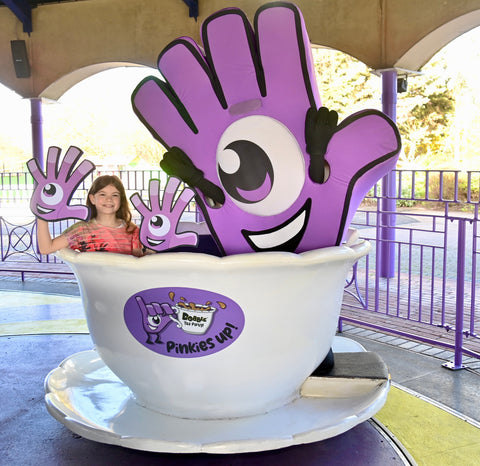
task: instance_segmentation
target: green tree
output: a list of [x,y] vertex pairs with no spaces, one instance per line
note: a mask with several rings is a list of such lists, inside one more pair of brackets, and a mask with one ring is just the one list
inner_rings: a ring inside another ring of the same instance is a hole
[[[441,56],[426,65],[424,74],[408,78],[408,92],[398,94],[397,109],[397,124],[402,137],[403,151],[400,158],[399,167],[407,167],[431,165],[444,159],[448,146],[448,138],[455,113],[455,93],[446,70],[446,60]],[[381,79],[370,71],[366,65],[350,56],[338,51],[316,48],[314,52],[315,65],[322,104],[337,111],[341,118],[361,109],[372,108],[381,109]]]
[[406,93],[399,95],[397,110],[397,124],[402,135],[403,151],[402,164],[407,168],[438,168],[446,154],[447,139],[455,114],[455,94],[452,88],[451,78],[445,73],[445,61],[440,57],[440,59],[431,61],[425,66],[421,75],[408,78],[408,89]]
[[318,87],[321,99],[323,105],[338,112],[341,119],[363,108],[381,108],[380,78],[371,73],[366,65],[350,56],[339,51],[322,48],[313,48],[313,54]]

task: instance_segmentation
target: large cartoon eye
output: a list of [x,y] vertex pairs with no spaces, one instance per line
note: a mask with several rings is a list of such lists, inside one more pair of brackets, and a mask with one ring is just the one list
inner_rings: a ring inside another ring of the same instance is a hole
[[149,315],[147,316],[148,324],[152,327],[156,327],[160,324],[161,320],[161,318],[158,314],[153,316]]
[[154,215],[150,220],[148,224],[148,229],[152,236],[161,237],[166,235],[170,230],[170,223],[169,219],[165,216],[161,215]]
[[248,140],[237,140],[227,145],[222,152],[218,170],[220,179],[224,188],[231,197],[241,203],[254,203],[259,202],[266,198],[271,191],[274,177],[272,164],[268,156],[260,146]]
[[218,176],[225,191],[236,205],[243,210],[254,215],[265,216],[275,215],[288,209],[295,201],[299,195],[305,183],[305,163],[303,155],[297,140],[285,125],[274,119],[266,116],[255,115],[247,117],[237,121],[228,127],[220,139],[217,149]]
[[62,187],[56,183],[49,183],[42,188],[41,195],[41,200],[47,205],[57,205],[62,201],[64,194]]

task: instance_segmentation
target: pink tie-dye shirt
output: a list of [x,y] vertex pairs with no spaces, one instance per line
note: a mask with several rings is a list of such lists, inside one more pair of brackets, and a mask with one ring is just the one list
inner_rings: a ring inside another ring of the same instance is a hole
[[124,225],[114,228],[101,225],[91,222],[78,222],[73,225],[62,233],[67,239],[70,248],[81,252],[92,251],[104,251],[125,254],[132,254],[134,249],[141,249],[142,247],[139,238],[139,229],[137,225],[132,233],[128,233]]

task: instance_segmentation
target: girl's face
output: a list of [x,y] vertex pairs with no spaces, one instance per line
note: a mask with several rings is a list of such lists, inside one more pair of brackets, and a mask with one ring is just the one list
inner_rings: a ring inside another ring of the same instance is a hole
[[120,207],[121,201],[121,197],[120,193],[116,187],[112,185],[107,185],[96,193],[89,195],[90,202],[95,206],[97,210],[97,214],[115,214]]

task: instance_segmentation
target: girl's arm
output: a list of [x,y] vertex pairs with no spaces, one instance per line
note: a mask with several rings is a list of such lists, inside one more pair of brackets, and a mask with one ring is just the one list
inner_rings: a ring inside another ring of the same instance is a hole
[[38,245],[40,253],[45,254],[49,254],[57,251],[61,249],[69,246],[67,238],[63,234],[53,239],[50,234],[49,229],[48,222],[37,218],[37,237]]

